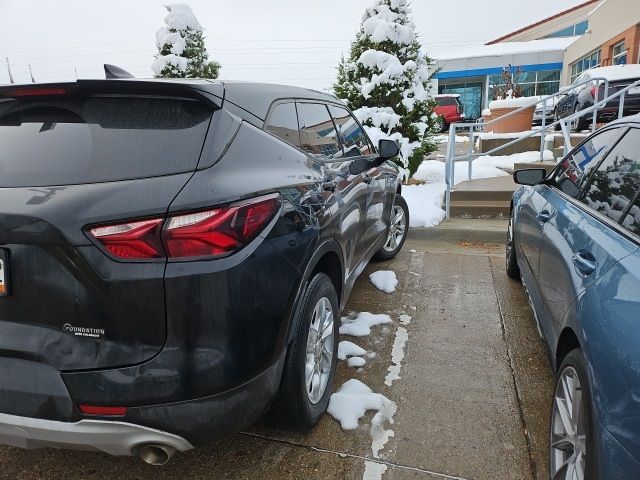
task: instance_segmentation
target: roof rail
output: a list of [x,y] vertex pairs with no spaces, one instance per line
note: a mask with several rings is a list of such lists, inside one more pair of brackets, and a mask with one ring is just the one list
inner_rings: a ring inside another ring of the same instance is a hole
[[104,64],[105,75],[106,79],[116,79],[131,78],[135,78],[132,74],[121,68],[114,65]]

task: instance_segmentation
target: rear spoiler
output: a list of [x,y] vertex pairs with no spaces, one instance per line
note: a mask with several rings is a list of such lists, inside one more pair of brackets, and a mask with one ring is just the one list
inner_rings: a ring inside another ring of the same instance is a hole
[[162,79],[84,79],[73,82],[14,85],[0,86],[0,99],[32,99],[38,97],[50,97],[58,95],[79,96],[98,94],[118,94],[176,96],[196,99],[204,102],[215,108],[220,108],[224,99],[224,84],[204,80],[200,82],[175,81]]

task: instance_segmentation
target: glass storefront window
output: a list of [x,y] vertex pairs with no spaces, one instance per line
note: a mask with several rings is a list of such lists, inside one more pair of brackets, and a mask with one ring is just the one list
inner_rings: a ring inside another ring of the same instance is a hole
[[539,82],[558,81],[560,80],[560,71],[558,70],[552,70],[550,71],[540,71],[538,72],[537,81]]

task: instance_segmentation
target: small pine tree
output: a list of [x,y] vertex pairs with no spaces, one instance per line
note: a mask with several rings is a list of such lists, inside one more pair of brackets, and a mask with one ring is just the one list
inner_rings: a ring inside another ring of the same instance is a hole
[[346,102],[365,126],[367,132],[374,142],[381,138],[390,138],[399,142],[401,151],[400,165],[408,169],[408,176],[413,175],[425,156],[438,148],[431,135],[438,129],[438,118],[433,112],[435,104],[428,88],[435,72],[432,60],[423,52],[410,17],[410,8],[407,0],[376,0],[375,4],[367,9],[356,37],[351,46],[348,58],[343,57],[338,67],[337,81],[333,88],[335,94]]
[[166,26],[159,29],[156,33],[156,45],[159,51],[151,67],[155,77],[176,78],[207,78],[214,79],[218,77],[220,68],[220,63],[209,59],[204,40],[203,29],[189,6],[185,4],[174,4],[165,6],[169,12],[165,19]]

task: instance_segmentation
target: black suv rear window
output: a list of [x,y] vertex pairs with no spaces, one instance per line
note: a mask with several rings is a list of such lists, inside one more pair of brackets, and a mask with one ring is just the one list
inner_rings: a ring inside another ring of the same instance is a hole
[[194,100],[156,97],[105,97],[94,97],[0,102],[0,187],[45,186],[103,182],[158,176],[190,171],[196,168],[212,112],[208,106]]

